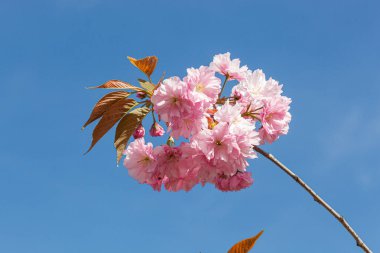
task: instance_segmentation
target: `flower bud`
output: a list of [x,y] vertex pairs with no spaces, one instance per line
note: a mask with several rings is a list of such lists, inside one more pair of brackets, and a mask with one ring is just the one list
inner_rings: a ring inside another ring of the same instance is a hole
[[212,118],[211,117],[207,117],[208,127],[208,129],[212,130],[218,123],[219,122],[217,122]]
[[169,136],[169,137],[166,144],[169,146],[174,146],[175,142],[173,137],[171,136]]
[[239,91],[235,90],[234,89],[232,97],[237,101],[241,99],[242,97],[242,95]]
[[156,122],[155,122],[150,129],[150,131],[149,131],[151,136],[155,137],[164,135],[165,132],[163,128]]
[[136,129],[133,134],[133,137],[136,139],[141,138],[145,136],[145,130],[143,126],[142,125],[141,123]]
[[145,92],[139,91],[136,93],[136,97],[140,99],[144,99],[147,95]]

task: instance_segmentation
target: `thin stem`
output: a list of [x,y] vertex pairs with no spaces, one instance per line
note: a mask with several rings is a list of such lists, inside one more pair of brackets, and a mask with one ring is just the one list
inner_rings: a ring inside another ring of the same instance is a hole
[[154,123],[156,123],[156,118],[155,117],[154,110],[151,110],[152,115]]
[[148,100],[144,100],[136,103],[139,104],[145,104],[150,101]]
[[225,79],[220,92],[219,95],[219,99],[221,97],[222,93],[229,78],[229,77],[230,76],[226,75]]
[[338,220],[351,235],[355,239],[357,246],[361,248],[364,252],[368,253],[372,253],[372,252],[359,236],[343,217],[328,204],[317,194],[315,193],[313,189],[309,186],[300,178],[293,172],[273,156],[273,155],[266,152],[260,148],[254,145],[253,149],[271,161],[275,164],[287,174],[291,177],[302,187],[312,196],[315,201],[321,205],[332,215]]
[[146,75],[148,78],[149,82],[153,84],[152,80],[150,76],[146,74]]

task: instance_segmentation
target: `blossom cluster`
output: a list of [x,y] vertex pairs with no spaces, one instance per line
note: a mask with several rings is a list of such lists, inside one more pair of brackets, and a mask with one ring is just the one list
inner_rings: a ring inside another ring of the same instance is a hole
[[[208,183],[214,184],[216,188],[222,191],[237,191],[250,186],[253,182],[252,174],[247,171],[248,159],[253,159],[257,157],[253,147],[276,141],[282,135],[287,134],[291,117],[289,112],[291,99],[282,95],[282,85],[272,78],[267,79],[262,70],[250,71],[247,66],[240,66],[240,59],[231,60],[230,53],[215,55],[213,61],[207,66],[187,69],[187,75],[183,78],[173,77],[163,80],[155,89],[150,99],[153,106],[153,110],[158,116],[158,121],[164,122],[167,127],[166,132],[170,135],[167,144],[154,147],[152,143],[146,143],[144,138],[145,134],[144,126],[140,125],[133,135],[135,140],[131,142],[125,151],[124,165],[131,176],[141,183],[148,184],[158,191],[164,186],[168,191],[190,190],[198,183],[204,185]],[[154,122],[149,131],[151,136],[161,136],[165,134],[165,130],[154,118]],[[234,84],[229,95],[223,96],[224,87],[230,83]],[[174,146],[174,140],[184,140],[178,146]],[[224,77],[224,82],[220,79],[217,75]]]

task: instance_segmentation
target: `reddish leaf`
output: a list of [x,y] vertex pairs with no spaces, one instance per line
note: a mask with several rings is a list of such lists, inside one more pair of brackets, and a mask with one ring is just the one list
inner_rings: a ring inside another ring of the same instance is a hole
[[100,88],[105,89],[128,89],[138,91],[142,91],[142,89],[132,85],[126,82],[125,82],[118,80],[111,80],[99,86],[89,87],[87,88],[92,89]]
[[117,122],[129,111],[135,106],[138,104],[135,100],[131,99],[121,99],[115,103],[106,111],[101,119],[94,129],[92,136],[92,142],[90,147],[86,153],[88,153],[94,146],[105,134],[107,132],[111,129],[113,125]]
[[89,118],[85,124],[83,125],[82,130],[88,125],[94,121],[99,118],[115,103],[119,100],[127,97],[131,94],[125,91],[118,91],[116,92],[112,92],[108,94],[107,94],[98,101],[94,107],[92,112]]
[[156,56],[148,56],[148,57],[141,59],[138,60],[134,58],[130,57],[128,57],[129,61],[136,67],[144,73],[150,78],[150,77],[154,70],[156,66],[158,59]]
[[117,163],[119,162],[122,156],[122,154],[126,147],[127,143],[131,136],[147,114],[150,112],[150,108],[146,107],[143,107],[135,109],[121,119],[116,129],[114,144],[115,147],[117,151]]
[[246,253],[250,251],[254,245],[257,239],[261,236],[264,231],[261,231],[255,236],[241,241],[234,245],[228,252],[229,253]]

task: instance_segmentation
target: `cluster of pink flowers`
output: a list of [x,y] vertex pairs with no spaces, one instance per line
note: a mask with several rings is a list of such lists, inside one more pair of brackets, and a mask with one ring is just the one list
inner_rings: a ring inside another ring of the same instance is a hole
[[[214,184],[216,188],[222,191],[237,191],[250,186],[253,182],[251,173],[247,172],[248,160],[258,157],[252,147],[272,142],[288,132],[291,116],[289,112],[291,99],[281,95],[283,86],[271,78],[267,80],[264,73],[260,70],[250,71],[247,66],[240,66],[240,59],[231,60],[229,52],[215,56],[209,66],[202,66],[198,69],[192,68],[187,69],[187,76],[182,79],[178,77],[172,77],[164,80],[156,88],[151,98],[154,112],[158,115],[158,119],[166,124],[169,137],[167,144],[155,147],[150,143],[144,143],[145,129],[140,125],[134,134],[135,140],[131,142],[125,151],[124,165],[128,170],[130,175],[141,183],[148,184],[158,191],[164,186],[168,191],[190,190],[198,183],[203,185],[209,183]],[[151,136],[161,136],[165,134],[164,128],[155,120],[149,132]],[[225,85],[230,81],[236,82],[231,92],[226,98],[221,94]],[[174,147],[174,139],[188,140]],[[224,77],[223,88],[221,79],[216,76],[217,72]]]

